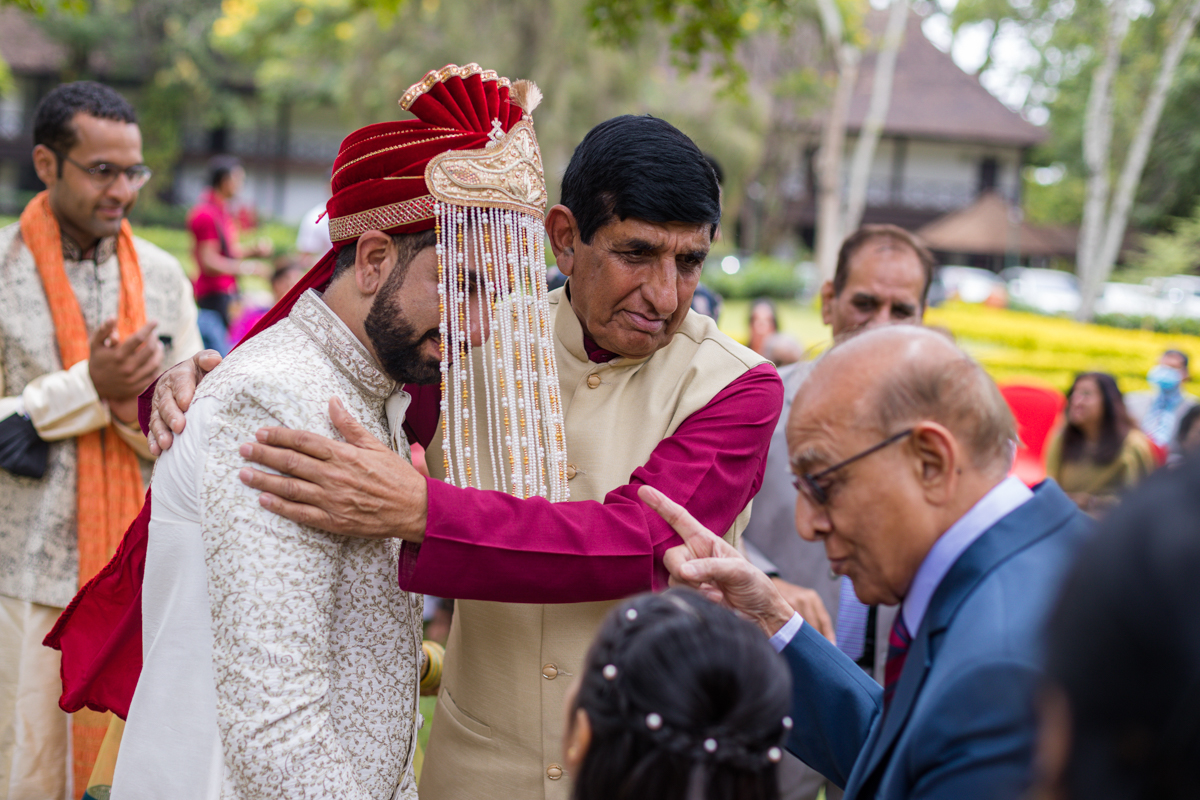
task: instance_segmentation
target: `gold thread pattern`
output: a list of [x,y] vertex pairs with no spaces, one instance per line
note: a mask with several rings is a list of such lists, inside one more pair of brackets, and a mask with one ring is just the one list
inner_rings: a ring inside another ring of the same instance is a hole
[[425,170],[426,182],[433,196],[442,202],[468,207],[499,208],[529,213],[544,219],[547,197],[543,166],[537,141],[531,121],[526,119],[519,122],[497,143],[481,149],[446,152],[432,158]]
[[460,67],[452,63],[438,70],[432,70],[425,75],[422,80],[410,87],[402,96],[399,101],[400,107],[407,111],[417,99],[437,85],[453,77],[464,79],[476,74],[481,75],[483,81],[496,81],[502,86],[510,86],[510,81],[506,78],[500,77],[494,70],[485,70],[474,62]]
[[342,241],[359,237],[368,230],[378,230],[385,231],[394,227],[434,218],[435,199],[428,194],[420,197],[336,218],[330,218],[330,237],[332,241]]
[[347,167],[377,155],[392,151],[435,141],[466,135],[472,132],[459,132],[433,137],[380,149],[354,159],[341,165],[334,171],[333,176],[335,176]]

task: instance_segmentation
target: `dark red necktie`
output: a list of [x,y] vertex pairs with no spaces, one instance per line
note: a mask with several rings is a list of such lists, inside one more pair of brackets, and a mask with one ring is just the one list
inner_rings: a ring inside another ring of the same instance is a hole
[[885,663],[884,682],[884,701],[885,713],[890,705],[908,653],[912,638],[904,622],[902,611],[897,614],[889,636],[888,655]]

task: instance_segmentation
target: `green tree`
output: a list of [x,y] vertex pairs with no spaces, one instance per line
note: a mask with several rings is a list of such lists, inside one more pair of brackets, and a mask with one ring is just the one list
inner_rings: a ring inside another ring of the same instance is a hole
[[535,114],[552,199],[571,152],[587,130],[602,120],[623,113],[653,113],[676,124],[722,162],[730,184],[740,184],[757,161],[763,118],[762,107],[746,97],[723,95],[711,76],[684,72],[664,58],[664,40],[651,36],[620,50],[601,46],[577,5],[569,0],[513,0],[509,2],[417,0],[398,4],[360,3],[349,0],[224,0],[220,16],[212,23],[210,41],[214,50],[248,69],[261,98],[317,108],[335,116],[346,130],[372,122],[408,116],[398,108],[397,99],[428,70],[447,64],[476,62],[512,78],[529,78],[539,84],[546,98]]
[[[909,11],[908,0],[891,0],[886,30],[873,36],[864,22],[869,5],[851,0],[659,0],[647,3],[634,0],[588,0],[592,25],[609,41],[626,45],[648,30],[665,31],[676,61],[689,69],[707,68],[737,91],[746,85],[747,65],[781,45],[794,56],[789,62],[777,63],[775,72],[767,77],[768,84],[793,85],[807,72],[817,70],[823,78],[812,86],[822,88],[820,108],[803,121],[820,120],[820,141],[816,153],[817,217],[816,260],[824,277],[832,277],[836,254],[845,233],[859,225],[865,205],[870,166],[890,102],[892,78]],[[849,167],[847,189],[843,192],[843,170],[847,115],[863,52],[868,45],[878,53],[870,103]],[[768,91],[771,123],[767,135],[767,163],[787,162],[778,157],[789,145],[799,152],[806,137],[795,136],[794,99],[785,92]],[[807,47],[791,46],[805,26],[814,33]],[[766,200],[766,189],[758,180],[749,187]],[[767,214],[760,224],[754,230],[777,228]],[[762,246],[764,237],[755,237],[754,245]]]
[[1054,141],[1042,153],[1061,157],[1070,173],[1085,181],[1076,268],[1085,296],[1080,315],[1087,319],[1103,282],[1110,274],[1134,206],[1143,177],[1175,79],[1200,16],[1198,0],[1161,0],[1132,5],[1126,0],[1079,0],[1070,4],[1044,0],[963,0],[953,11],[954,24],[983,23],[989,25],[994,41],[1003,34],[1017,32],[1038,55],[1027,72],[1033,83],[1026,105],[1049,110]]

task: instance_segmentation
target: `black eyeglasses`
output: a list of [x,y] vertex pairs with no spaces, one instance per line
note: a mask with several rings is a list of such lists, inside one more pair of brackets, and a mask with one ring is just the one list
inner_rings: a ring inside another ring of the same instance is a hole
[[823,506],[828,503],[828,496],[826,490],[817,482],[854,462],[866,457],[912,434],[914,429],[910,428],[894,435],[842,461],[815,474],[807,473],[797,476],[793,484],[798,491],[805,494],[817,505]]
[[152,175],[152,170],[144,164],[139,164],[126,167],[122,167],[107,163],[100,163],[91,167],[86,166],[76,161],[65,154],[54,151],[61,158],[88,174],[94,186],[98,188],[106,188],[111,185],[123,174],[127,179],[132,189],[136,191],[143,187],[148,181]]

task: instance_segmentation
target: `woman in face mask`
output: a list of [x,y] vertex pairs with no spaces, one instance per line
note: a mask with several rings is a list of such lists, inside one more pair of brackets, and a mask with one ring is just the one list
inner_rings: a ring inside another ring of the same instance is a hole
[[1047,471],[1085,512],[1097,517],[1117,502],[1119,493],[1138,482],[1157,466],[1149,440],[1131,421],[1114,378],[1110,374],[1093,372],[1077,376],[1068,395],[1065,423],[1052,440],[1047,452]]

